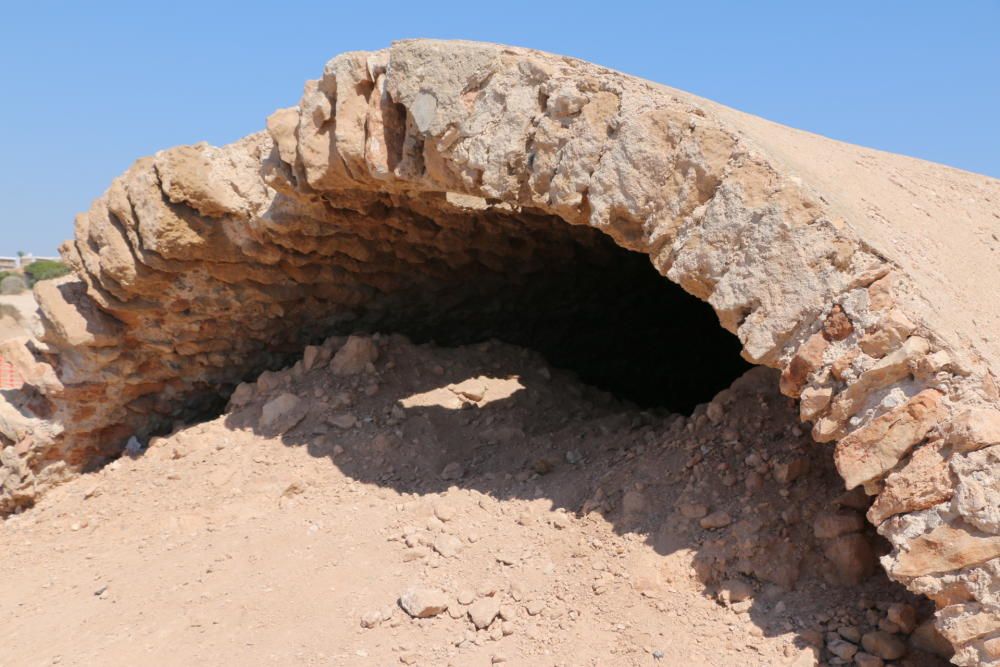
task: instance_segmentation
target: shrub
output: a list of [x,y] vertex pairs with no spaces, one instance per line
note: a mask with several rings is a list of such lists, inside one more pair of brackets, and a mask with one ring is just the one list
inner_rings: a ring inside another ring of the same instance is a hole
[[61,262],[52,260],[38,260],[24,268],[24,272],[30,279],[33,284],[40,281],[57,278],[65,275],[70,272],[70,268]]

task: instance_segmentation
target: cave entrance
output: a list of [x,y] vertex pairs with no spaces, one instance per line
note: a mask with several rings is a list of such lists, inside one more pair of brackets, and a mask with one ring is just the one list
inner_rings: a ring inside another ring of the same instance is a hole
[[516,248],[524,244],[543,249],[528,258],[504,262],[499,272],[495,260],[486,271],[482,263],[470,261],[451,278],[394,297],[390,306],[376,308],[375,322],[363,328],[404,334],[415,342],[454,347],[493,339],[536,350],[555,368],[574,372],[582,381],[644,408],[660,408],[687,415],[699,404],[708,401],[752,366],[740,356],[740,341],[721,327],[713,309],[657,272],[647,255],[622,248],[606,235],[591,228],[571,226],[556,218],[535,221],[522,216],[520,230],[528,229],[527,238],[541,234],[569,234],[553,253],[551,244],[524,242],[525,235],[499,236],[494,244]]

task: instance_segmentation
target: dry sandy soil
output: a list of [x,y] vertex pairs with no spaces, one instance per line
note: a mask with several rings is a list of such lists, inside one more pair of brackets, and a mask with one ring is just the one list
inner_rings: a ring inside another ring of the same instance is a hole
[[774,665],[867,664],[861,636],[874,631],[881,650],[903,649],[907,656],[886,664],[935,665],[944,662],[915,647],[931,648],[925,627],[906,637],[929,613],[873,566],[877,540],[861,518],[857,495],[843,496],[827,450],[800,429],[791,400],[777,394],[771,370],[756,368],[690,417],[638,410],[547,366],[536,353],[497,343],[450,349],[413,345],[401,337],[373,337],[312,347],[295,367],[240,387],[224,415],[148,443],[148,448],[52,490],[38,505],[1,523],[0,665],[270,664],[279,665]]

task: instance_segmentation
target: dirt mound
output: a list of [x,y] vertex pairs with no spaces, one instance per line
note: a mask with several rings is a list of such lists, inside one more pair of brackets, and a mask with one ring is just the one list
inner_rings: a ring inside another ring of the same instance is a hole
[[793,402],[776,393],[773,371],[754,369],[688,418],[661,411],[642,411],[550,367],[534,352],[495,342],[453,349],[414,345],[401,336],[328,340],[291,368],[238,388],[226,415],[152,441],[147,450],[56,489],[34,509],[0,524],[5,624],[0,639],[0,662],[7,664],[178,664],[493,665],[803,665],[869,650],[906,652],[897,665],[944,664],[928,652],[928,627],[913,632],[933,611],[875,570],[875,553],[886,548],[863,519],[866,497],[842,493],[830,458],[799,428]]

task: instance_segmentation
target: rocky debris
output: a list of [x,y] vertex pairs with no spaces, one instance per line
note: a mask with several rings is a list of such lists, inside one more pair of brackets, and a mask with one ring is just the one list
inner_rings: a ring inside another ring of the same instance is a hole
[[500,613],[500,600],[495,597],[485,597],[478,600],[471,605],[468,610],[469,618],[477,629],[483,630],[488,628],[494,621]]
[[862,638],[862,645],[867,652],[884,660],[894,660],[900,658],[905,655],[907,650],[905,643],[896,636],[884,631],[879,630],[866,633]]
[[885,663],[880,657],[864,652],[859,652],[854,655],[854,663],[859,667],[882,667]]
[[369,337],[357,336],[350,336],[345,343],[334,355],[330,365],[332,372],[337,375],[354,375],[364,372],[370,368],[378,358],[378,350],[376,345]]
[[[714,308],[723,327],[739,336],[745,359],[780,370],[780,390],[803,401],[800,410],[818,442],[835,442],[835,461],[848,486],[890,495],[872,514],[892,548],[883,560],[889,573],[922,593],[961,587],[979,604],[997,609],[983,565],[998,556],[990,508],[997,507],[995,477],[976,460],[945,490],[942,465],[908,467],[917,451],[942,438],[941,462],[996,446],[1000,346],[986,333],[1000,328],[994,293],[980,287],[1000,283],[993,209],[1000,181],[895,156],[884,155],[799,133],[607,70],[533,51],[486,44],[414,40],[381,51],[338,55],[306,89],[298,106],[274,113],[264,131],[222,148],[202,144],[171,149],[138,161],[77,219],[76,238],[61,249],[76,276],[39,296],[45,334],[2,356],[15,359],[25,388],[2,399],[2,438],[37,482],[29,493],[22,484],[0,490],[0,512],[29,506],[40,491],[120,454],[128,440],[170,431],[251,375],[276,366],[324,335],[439,319],[455,304],[438,296],[449,288],[487,305],[506,291],[476,292],[557,263],[600,262],[610,241],[650,256],[657,270]],[[722,487],[756,492],[771,478],[792,490],[804,471],[791,458],[745,471],[735,466],[716,471]],[[358,336],[341,343],[330,364],[339,378],[375,375],[378,345]],[[478,390],[440,388],[462,407],[480,405]],[[792,579],[798,566],[779,554],[774,578]],[[716,402],[702,413],[709,424],[722,424],[726,410]],[[689,453],[692,468],[712,449],[706,441]],[[719,545],[719,559],[740,558],[733,545]],[[380,391],[375,383],[352,388],[357,396]],[[751,528],[734,508],[733,527]],[[272,437],[296,426],[275,422]],[[831,538],[861,548],[855,536]],[[297,373],[315,369],[313,354]],[[908,475],[919,482],[907,496]]]
[[713,529],[724,528],[732,523],[732,518],[726,511],[716,511],[700,519],[699,523],[701,527],[709,530]]
[[261,426],[269,432],[278,435],[286,432],[298,424],[305,416],[308,410],[307,404],[295,395],[287,392],[279,395],[266,403],[263,407],[261,413]]
[[439,615],[448,609],[449,603],[447,595],[439,590],[427,588],[410,588],[399,597],[399,605],[408,615],[414,618],[428,618]]
[[[97,540],[119,521],[124,538],[144,545],[142,549],[95,549],[78,545],[102,571],[116,572],[114,600],[143,633],[165,613],[195,616],[191,632],[202,633],[201,611],[238,640],[228,651],[277,650],[290,636],[303,656],[333,643],[383,664],[485,664],[500,655],[511,665],[560,660],[567,664],[646,663],[660,650],[662,664],[770,665],[872,655],[860,645],[864,633],[886,631],[911,646],[907,658],[921,650],[908,629],[929,619],[931,609],[880,576],[847,587],[824,552],[826,544],[851,535],[872,539],[871,529],[858,519],[869,504],[864,492],[844,492],[828,455],[797,426],[795,408],[776,393],[774,371],[751,370],[712,402],[725,407],[713,422],[703,405],[688,417],[635,409],[556,370],[535,382],[545,362],[532,352],[502,344],[449,348],[415,345],[402,336],[371,335],[379,353],[376,370],[337,376],[327,362],[345,342],[338,337],[314,346],[309,358],[248,383],[221,418],[154,439],[141,457],[125,459],[44,499],[40,507],[13,518],[4,528],[43,514],[24,532],[1,533],[15,602],[26,579],[46,582],[64,554],[44,538],[52,517],[64,536]],[[454,409],[423,403],[400,408],[412,395],[462,385],[471,377],[484,400]],[[278,440],[264,426],[264,407],[287,393],[311,409]],[[173,658],[201,641],[161,632],[147,641],[154,661],[164,649]],[[26,642],[0,645],[0,662],[23,663],[8,657],[50,626],[11,615]],[[104,622],[44,603],[59,628]],[[162,577],[133,577],[132,559],[149,557],[163,564]],[[774,472],[798,459],[807,462],[795,479],[779,484]],[[330,424],[330,417],[348,409],[357,421],[347,430]],[[699,521],[720,512],[730,517],[728,524],[706,530]],[[450,462],[462,465],[462,478],[443,480],[438,473]],[[544,475],[531,465],[540,455],[555,463]],[[820,636],[813,648],[800,649],[811,629]],[[206,595],[186,597],[194,576]],[[507,395],[512,377],[521,378],[521,389]],[[579,463],[564,462],[569,450],[579,451]],[[359,390],[374,381],[380,389],[372,394]]]

